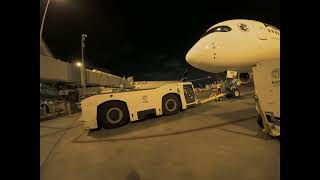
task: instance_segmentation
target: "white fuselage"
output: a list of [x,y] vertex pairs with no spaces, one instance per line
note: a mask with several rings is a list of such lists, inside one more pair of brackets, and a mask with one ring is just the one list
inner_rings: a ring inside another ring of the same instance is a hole
[[240,72],[247,72],[251,71],[251,67],[258,62],[263,61],[276,60],[280,60],[280,30],[270,25],[256,21],[250,20],[237,19],[235,20],[230,20],[221,22],[211,27],[189,51],[186,56],[186,59],[188,63],[197,68],[209,72],[222,72],[226,70],[236,70]]

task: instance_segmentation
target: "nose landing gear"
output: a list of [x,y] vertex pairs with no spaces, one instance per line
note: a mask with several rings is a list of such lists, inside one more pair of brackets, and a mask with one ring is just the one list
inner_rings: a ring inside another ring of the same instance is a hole
[[232,97],[236,98],[240,97],[240,91],[237,87],[237,79],[227,79],[225,83],[225,87],[226,97]]

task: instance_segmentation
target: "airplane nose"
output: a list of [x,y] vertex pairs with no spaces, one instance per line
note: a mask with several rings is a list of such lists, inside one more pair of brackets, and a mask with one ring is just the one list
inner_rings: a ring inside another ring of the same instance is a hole
[[192,65],[195,63],[196,59],[196,51],[195,53],[194,48],[191,48],[186,55],[186,57],[185,57],[187,62]]
[[190,63],[191,58],[190,51],[187,51],[189,52],[185,55],[187,56],[185,57],[187,62]]
[[210,62],[209,59],[211,58],[212,54],[212,50],[211,46],[212,42],[212,39],[208,38],[202,38],[188,51],[185,58],[188,63],[189,64],[199,69],[208,69],[208,66]]

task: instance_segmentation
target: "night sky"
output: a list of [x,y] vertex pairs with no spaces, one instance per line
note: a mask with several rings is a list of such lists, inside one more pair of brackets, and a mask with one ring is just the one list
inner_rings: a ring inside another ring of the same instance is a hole
[[[52,52],[56,57],[62,60],[71,62],[81,57],[81,34],[84,33],[88,35],[85,51],[85,60],[88,65],[109,69],[114,74],[120,76],[134,76],[134,80],[179,80],[185,69],[189,68],[189,79],[202,77],[208,74],[192,67],[185,62],[185,56],[188,51],[206,30],[213,25],[221,21],[232,19],[249,19],[261,21],[272,25],[280,29],[280,0],[271,0],[233,1],[221,0],[201,1],[197,0],[173,1],[153,1],[87,0],[51,0],[48,11],[44,28],[43,36],[45,41]],[[42,17],[46,0],[40,0],[40,22]]]

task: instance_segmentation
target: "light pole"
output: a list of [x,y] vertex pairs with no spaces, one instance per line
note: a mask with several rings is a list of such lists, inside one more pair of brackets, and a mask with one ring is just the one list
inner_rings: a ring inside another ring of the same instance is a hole
[[[80,68],[81,82],[81,87],[82,87],[84,83],[83,84],[84,80],[83,69],[83,64],[80,62],[76,62],[75,65]],[[78,87],[80,93],[80,88],[78,85]],[[79,95],[79,99],[80,101],[80,97]]]
[[87,36],[86,34],[82,34],[81,39],[81,48],[82,64],[82,69],[81,69],[82,71],[81,76],[82,74],[81,78],[81,82],[83,89],[83,95],[86,96],[86,67],[84,61],[84,49],[85,45],[84,41],[86,40]]
[[41,42],[41,41],[43,29],[44,24],[47,12],[48,7],[50,2],[50,0],[48,0],[45,8],[44,13],[42,20],[40,31],[40,44]]

